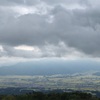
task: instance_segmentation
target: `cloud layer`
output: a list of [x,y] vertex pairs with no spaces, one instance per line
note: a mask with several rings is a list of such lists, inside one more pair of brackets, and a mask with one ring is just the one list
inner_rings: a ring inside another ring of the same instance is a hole
[[[2,48],[0,52],[0,56],[3,57],[5,56],[10,57],[15,57],[32,58],[53,57],[83,57],[100,57],[100,5],[99,0],[47,0],[0,0],[0,44]],[[35,49],[33,50],[22,50],[21,47],[22,45],[26,45],[26,49],[30,46]],[[20,47],[21,48],[17,49],[16,49],[19,45]]]

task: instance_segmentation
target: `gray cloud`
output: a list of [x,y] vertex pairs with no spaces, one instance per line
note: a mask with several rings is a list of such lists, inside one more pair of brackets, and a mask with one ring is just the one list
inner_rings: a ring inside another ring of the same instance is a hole
[[61,41],[58,45],[50,44],[46,44],[45,46],[39,47],[32,47],[35,49],[31,50],[20,49],[9,46],[6,45],[2,47],[3,49],[0,48],[0,57],[6,57],[10,58],[8,57],[14,58],[12,57],[25,58],[29,58],[27,59],[31,58],[29,59],[36,58],[45,58],[50,57],[48,58],[53,57],[61,57],[59,58],[69,57],[69,59],[74,59],[76,57],[80,57],[78,58],[82,57],[86,57],[87,56],[83,53],[78,52],[75,48],[69,47],[62,42]]
[[[65,1],[57,0],[40,0],[42,1],[31,0],[25,1],[21,0],[15,1],[17,0],[11,0],[8,4],[8,0],[3,0],[5,1],[0,1],[1,6],[5,6],[9,4],[14,5],[12,4],[20,5],[20,6],[25,4],[25,3],[29,6],[32,4],[40,4],[40,2],[45,2],[47,6],[53,6],[53,8],[49,10],[46,14],[36,13],[23,14],[18,17],[14,17],[17,13],[12,10],[4,10],[4,8],[0,10],[0,37],[0,44],[4,46],[4,50],[6,54],[2,53],[1,54],[10,56],[35,57],[49,57],[53,56],[58,57],[64,56],[66,54],[71,54],[68,50],[72,50],[72,52],[77,51],[82,53],[85,54],[97,57],[100,56],[100,33],[100,11],[99,6],[93,6],[93,5],[94,0],[85,0],[84,2],[81,0],[63,0]],[[15,50],[14,47],[20,45],[24,45],[37,46],[40,51],[38,55],[37,52],[24,51],[20,50]],[[60,4],[72,5],[76,5],[77,4],[81,6],[83,5],[83,8],[77,8],[71,9],[67,8]],[[58,44],[62,42],[66,45],[62,46]],[[96,2],[94,5],[98,5],[97,2],[99,2],[100,1],[96,0]],[[53,47],[48,47],[48,45],[47,44],[55,46]],[[42,10],[39,9],[41,13]],[[51,22],[49,21],[50,19],[51,17]],[[75,49],[71,49],[72,48],[73,48]],[[35,55],[37,54],[38,56]]]
[[7,6],[16,5],[14,6],[19,5],[32,5],[36,4],[40,2],[40,0],[0,0],[0,5],[3,6]]
[[28,5],[26,6],[30,5],[28,6],[32,5],[30,6],[35,5],[40,3],[44,3],[43,2],[53,6],[54,5],[62,4],[71,5],[75,5],[75,4],[83,6],[86,5],[90,6],[88,5],[90,5],[94,7],[96,7],[100,5],[99,1],[100,2],[99,0],[62,0],[64,1],[60,0],[0,0],[0,5],[3,6],[10,6],[15,5],[13,6],[19,5],[17,6],[22,5]]

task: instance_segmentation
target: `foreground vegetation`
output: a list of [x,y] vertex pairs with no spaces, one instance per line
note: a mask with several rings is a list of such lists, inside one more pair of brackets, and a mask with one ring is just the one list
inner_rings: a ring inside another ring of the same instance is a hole
[[35,92],[31,93],[22,95],[2,95],[0,96],[0,100],[100,100],[100,99],[90,94],[86,93],[77,92],[67,93],[51,93],[45,94],[41,92]]

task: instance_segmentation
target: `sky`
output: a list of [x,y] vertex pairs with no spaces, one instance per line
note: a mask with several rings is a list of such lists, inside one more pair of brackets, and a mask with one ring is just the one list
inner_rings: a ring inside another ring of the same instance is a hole
[[22,61],[36,60],[41,59],[58,59],[75,60],[86,59],[99,60],[100,58],[100,0],[0,0],[0,65],[8,63],[14,63]]

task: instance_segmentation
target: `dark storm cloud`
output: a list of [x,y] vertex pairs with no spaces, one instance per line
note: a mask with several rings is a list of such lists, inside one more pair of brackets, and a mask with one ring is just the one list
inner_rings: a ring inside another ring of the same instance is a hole
[[47,30],[46,28],[48,27],[48,23],[46,22],[44,17],[39,15],[33,14],[26,14],[28,15],[24,15],[20,17],[17,19],[12,20],[10,23],[6,23],[5,28],[4,26],[1,30],[0,39],[0,41],[5,43],[5,44],[7,43],[9,45],[22,45],[20,44],[34,45],[36,44],[37,45],[39,41],[39,45],[40,44],[46,40],[43,40],[48,33],[46,32]]
[[[9,4],[13,5],[14,4],[18,5],[20,4],[21,5],[26,3],[28,5],[32,4],[32,2],[38,4],[38,2],[45,2],[51,6],[54,4],[52,9],[50,10],[45,14],[34,13],[28,14],[23,15],[23,14],[18,17],[14,17],[14,12],[6,12],[6,13],[1,10],[0,18],[0,43],[1,45],[5,45],[8,47],[4,47],[4,51],[5,50],[7,55],[15,56],[19,56],[27,57],[28,54],[30,57],[34,57],[36,55],[30,55],[33,53],[26,52],[21,54],[22,51],[15,50],[13,47],[21,45],[25,45],[36,46],[39,48],[42,53],[40,56],[62,56],[69,52],[70,47],[71,48],[75,48],[72,50],[77,50],[84,53],[88,55],[96,56],[100,56],[100,30],[100,11],[99,6],[95,6],[94,8],[93,3],[94,1],[87,1],[85,0],[84,2],[81,0],[67,0],[63,1],[59,0],[43,0],[36,2],[37,1],[27,0],[26,1],[18,0],[19,1],[10,0]],[[75,5],[77,4],[81,6],[83,5],[83,8],[79,8],[73,9],[66,8],[62,5],[59,4]],[[7,0],[3,0],[5,1],[0,1],[1,6],[2,5],[4,4],[8,6]],[[65,46],[60,49],[59,44],[59,43],[63,42]],[[51,46],[48,51],[48,47],[47,44],[50,44],[54,46],[54,47]],[[47,50],[44,53],[43,50]],[[11,47],[10,48],[10,49],[7,48]],[[49,50],[52,49],[51,51]]]

